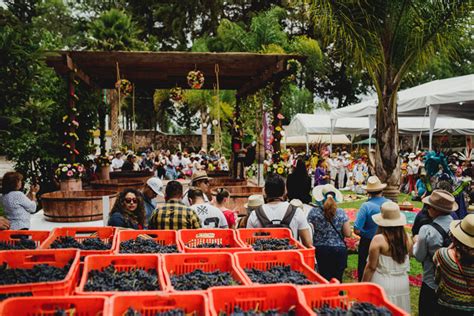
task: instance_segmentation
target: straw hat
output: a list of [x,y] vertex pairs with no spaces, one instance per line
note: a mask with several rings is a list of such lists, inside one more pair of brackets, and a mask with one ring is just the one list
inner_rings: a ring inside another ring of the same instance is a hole
[[416,156],[414,153],[410,153],[408,157],[408,158],[412,159],[417,157]]
[[390,227],[403,226],[407,223],[405,215],[401,213],[398,204],[391,201],[381,204],[381,213],[373,215],[372,216],[373,221],[378,225],[384,227]]
[[372,176],[367,179],[367,185],[363,187],[367,192],[378,192],[383,190],[387,185],[388,184],[381,183],[380,179],[376,176]]
[[323,185],[319,185],[313,188],[312,193],[313,197],[319,202],[325,200],[326,195],[331,192],[335,194],[335,200],[338,202],[342,202],[343,198],[343,196],[341,192],[332,185],[330,184],[327,184]]
[[470,214],[465,216],[463,220],[455,220],[451,222],[450,226],[450,230],[454,237],[463,244],[471,248],[474,248],[474,214]]
[[264,203],[264,199],[263,195],[252,195],[248,197],[248,202],[244,204],[244,208],[255,208],[263,205]]
[[208,175],[207,175],[206,171],[202,170],[198,170],[192,174],[191,182],[194,183],[197,181],[202,180],[209,179]]
[[434,190],[430,196],[426,197],[422,200],[423,203],[428,205],[439,211],[446,213],[450,213],[458,209],[458,205],[455,201],[454,196],[450,192],[443,190]]

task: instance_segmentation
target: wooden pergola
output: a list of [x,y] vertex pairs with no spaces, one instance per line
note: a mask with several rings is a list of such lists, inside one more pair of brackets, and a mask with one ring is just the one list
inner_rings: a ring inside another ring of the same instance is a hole
[[[203,89],[213,89],[217,81],[216,74],[218,68],[219,90],[236,90],[236,105],[234,121],[237,126],[241,126],[240,117],[241,100],[245,97],[254,93],[272,83],[274,113],[278,113],[281,108],[280,96],[281,80],[291,74],[287,66],[289,60],[294,59],[304,63],[306,57],[300,55],[282,54],[230,53],[161,52],[89,51],[52,51],[47,54],[46,61],[47,65],[54,68],[58,74],[68,78],[69,88],[69,98],[70,118],[75,120],[75,103],[78,98],[75,94],[74,84],[79,79],[92,88],[99,89],[114,89],[117,78],[117,64],[120,71],[120,78],[128,80],[141,89],[170,89],[174,87],[188,88],[186,76],[190,70],[199,70],[204,73],[205,79]],[[69,152],[73,161],[75,158],[75,141],[71,138]],[[75,126],[73,125],[66,131],[75,133]]]

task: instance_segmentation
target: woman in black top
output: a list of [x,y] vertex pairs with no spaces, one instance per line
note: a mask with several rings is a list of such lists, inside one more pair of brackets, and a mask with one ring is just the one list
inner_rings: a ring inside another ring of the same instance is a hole
[[305,164],[302,158],[298,158],[294,171],[288,176],[286,185],[287,187],[288,200],[297,199],[301,200],[304,204],[308,204],[312,201],[310,193],[311,189],[311,179],[308,174]]
[[144,229],[146,215],[145,214],[144,202],[142,194],[138,191],[134,189],[129,188],[122,191],[119,195],[110,213],[110,216],[108,221],[108,225],[111,226],[121,227],[135,229]]

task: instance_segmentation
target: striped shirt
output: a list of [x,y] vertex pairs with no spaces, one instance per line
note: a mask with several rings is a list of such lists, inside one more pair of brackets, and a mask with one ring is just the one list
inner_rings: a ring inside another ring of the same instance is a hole
[[469,288],[466,280],[471,280],[471,286],[474,286],[474,267],[462,266],[463,273],[462,274],[457,264],[449,254],[448,248],[441,248],[436,253],[433,260],[436,266],[436,275],[439,280],[439,286],[437,294],[439,295],[438,304],[457,310],[470,311],[474,313],[474,297],[469,290]]
[[197,214],[191,208],[184,205],[179,201],[175,200],[170,200],[163,206],[161,206],[156,209],[149,220],[148,229],[178,230],[181,229],[196,229],[201,228],[200,220]]

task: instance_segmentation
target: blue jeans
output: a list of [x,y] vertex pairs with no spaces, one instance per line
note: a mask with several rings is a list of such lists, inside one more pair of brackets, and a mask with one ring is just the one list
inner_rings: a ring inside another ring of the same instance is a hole
[[329,281],[330,279],[335,278],[342,282],[342,279],[344,271],[347,266],[347,260],[348,256],[346,247],[319,246],[316,246],[316,258],[319,269],[319,273],[326,279]]

